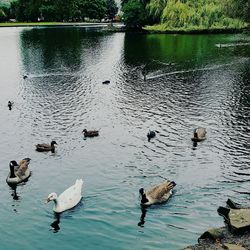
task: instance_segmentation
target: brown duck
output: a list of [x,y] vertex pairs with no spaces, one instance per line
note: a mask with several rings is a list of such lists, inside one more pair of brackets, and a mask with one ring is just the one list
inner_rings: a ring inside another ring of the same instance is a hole
[[54,153],[55,149],[55,144],[57,145],[56,141],[52,141],[51,144],[44,144],[46,143],[42,144],[37,144],[36,146],[36,150],[40,152],[50,151]]

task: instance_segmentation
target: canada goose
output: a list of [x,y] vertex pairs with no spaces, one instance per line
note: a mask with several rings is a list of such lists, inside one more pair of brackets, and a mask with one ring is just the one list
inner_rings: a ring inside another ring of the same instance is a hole
[[14,160],[9,162],[10,171],[9,175],[7,177],[6,182],[10,185],[16,185],[26,180],[30,177],[31,173],[28,167],[29,164],[31,159],[29,158],[25,158],[19,162],[19,164]]
[[55,192],[49,194],[46,202],[47,203],[53,200],[54,202],[53,212],[59,213],[63,212],[76,206],[80,201],[82,197],[82,193],[81,195],[83,180],[81,179],[77,179],[74,185],[71,186],[58,196],[57,195]]
[[157,135],[155,134],[160,132],[156,130],[149,130],[147,134],[148,142],[150,142],[150,140],[156,136]]
[[206,138],[206,129],[201,127],[197,127],[199,128],[194,129],[194,133],[192,138],[190,139],[195,142],[199,142],[205,140]]
[[55,144],[57,145],[56,141],[52,141],[51,144],[37,144],[36,146],[36,150],[40,152],[49,151],[51,151],[53,154],[55,151]]
[[172,190],[176,185],[177,184],[173,181],[168,181],[166,182],[165,182],[155,186],[149,190],[145,192],[143,188],[140,189],[139,192],[141,196],[141,205],[149,206],[155,204],[166,202],[170,197],[172,194]]
[[91,130],[87,131],[87,129],[85,129],[81,132],[84,133],[85,138],[86,137],[92,137],[99,136],[99,131],[97,130]]

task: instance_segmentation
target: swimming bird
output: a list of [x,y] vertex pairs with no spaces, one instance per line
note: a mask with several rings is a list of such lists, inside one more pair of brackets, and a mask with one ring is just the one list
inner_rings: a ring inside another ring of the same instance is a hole
[[157,135],[155,134],[160,132],[156,130],[149,130],[147,134],[148,142],[150,142],[150,140],[156,136]]
[[37,144],[36,146],[36,150],[40,152],[49,151],[51,151],[53,154],[55,151],[55,144],[57,145],[56,141],[52,141],[51,144],[44,144],[46,143],[42,144]]
[[149,206],[155,204],[157,204],[165,202],[169,199],[172,194],[172,190],[176,185],[177,184],[173,181],[169,181],[162,183],[153,187],[149,190],[145,192],[143,188],[140,189],[139,192],[141,196],[141,205]]
[[206,138],[206,129],[201,127],[197,127],[199,128],[194,129],[194,133],[192,138],[190,139],[195,142],[199,142],[205,140]]
[[83,180],[81,179],[77,179],[74,185],[73,185],[67,189],[62,193],[59,196],[54,192],[48,195],[48,197],[46,203],[47,203],[53,200],[54,202],[53,212],[60,213],[70,209],[76,206],[80,201],[82,197],[82,193],[81,195]]
[[31,159],[29,158],[25,158],[19,162],[19,164],[14,160],[9,162],[10,171],[9,175],[7,177],[6,182],[10,185],[16,185],[26,180],[30,177],[31,173],[29,168],[28,167],[29,164]]
[[110,82],[110,80],[106,80],[101,83],[103,84],[109,84]]
[[25,79],[29,77],[27,75],[23,75],[23,79]]
[[81,132],[84,133],[85,138],[86,137],[92,137],[99,136],[99,131],[97,130],[91,130],[87,131],[87,129],[85,129]]
[[9,110],[11,110],[13,105],[13,102],[9,101],[8,102],[8,106]]

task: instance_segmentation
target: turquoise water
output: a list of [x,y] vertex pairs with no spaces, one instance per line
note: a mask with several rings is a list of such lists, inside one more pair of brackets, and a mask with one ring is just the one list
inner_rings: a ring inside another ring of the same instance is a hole
[[[105,33],[100,30],[79,28],[0,28],[0,114],[0,132],[1,136],[0,153],[0,178],[1,200],[0,215],[1,249],[180,249],[187,245],[195,244],[199,235],[209,227],[223,226],[223,219],[217,215],[216,209],[230,198],[243,204],[249,202],[249,174],[250,152],[249,143],[250,87],[249,83],[250,45],[216,47],[218,43],[226,45],[249,39],[241,35],[147,35],[131,33]],[[51,204],[43,203],[48,194],[55,191],[59,194],[75,182],[76,178],[83,178],[83,200],[75,209],[64,213],[58,219],[53,213]],[[141,211],[138,190],[142,187],[147,188],[168,179],[177,182],[173,196],[166,204],[154,206],[145,211]],[[5,182],[9,169],[9,160],[19,160],[30,156],[32,175],[28,182],[16,188],[18,199],[13,199],[13,191]],[[207,140],[193,147],[191,140],[193,129],[198,126],[207,127]],[[35,152],[35,144],[55,140],[58,144],[56,154]],[[100,129],[100,137],[84,139],[81,130],[86,129]],[[156,129],[161,132],[149,144],[146,135],[149,128]],[[6,103],[10,100],[14,102],[13,110],[9,111]],[[146,68],[147,80],[143,82],[142,67]],[[103,80],[111,80],[109,85],[102,85]],[[22,79],[26,73],[28,78]]]

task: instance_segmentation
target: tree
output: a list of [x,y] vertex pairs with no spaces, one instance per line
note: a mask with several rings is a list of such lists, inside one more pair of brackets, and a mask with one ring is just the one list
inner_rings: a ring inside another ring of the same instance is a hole
[[107,17],[112,20],[114,18],[118,11],[118,8],[116,2],[113,0],[106,0],[107,4]]
[[105,17],[107,10],[107,4],[105,0],[90,0],[92,1],[86,0],[80,0],[79,3],[79,9],[81,12],[81,16],[83,17],[87,17],[91,19],[96,19],[100,20]]
[[225,10],[230,16],[236,18],[234,17],[239,18],[249,23],[250,23],[250,0],[226,0],[224,4],[225,8]]
[[167,3],[167,0],[152,0],[147,4],[146,8],[149,12],[149,14],[155,22],[159,22],[161,18],[162,13]]
[[147,15],[144,7],[141,1],[135,0],[128,0],[128,2],[123,5],[122,10],[124,12],[123,16],[124,22],[128,28],[137,29],[141,29],[141,28],[145,23],[147,19]]
[[5,12],[1,9],[0,10],[0,22],[6,21],[5,20],[6,16]]

